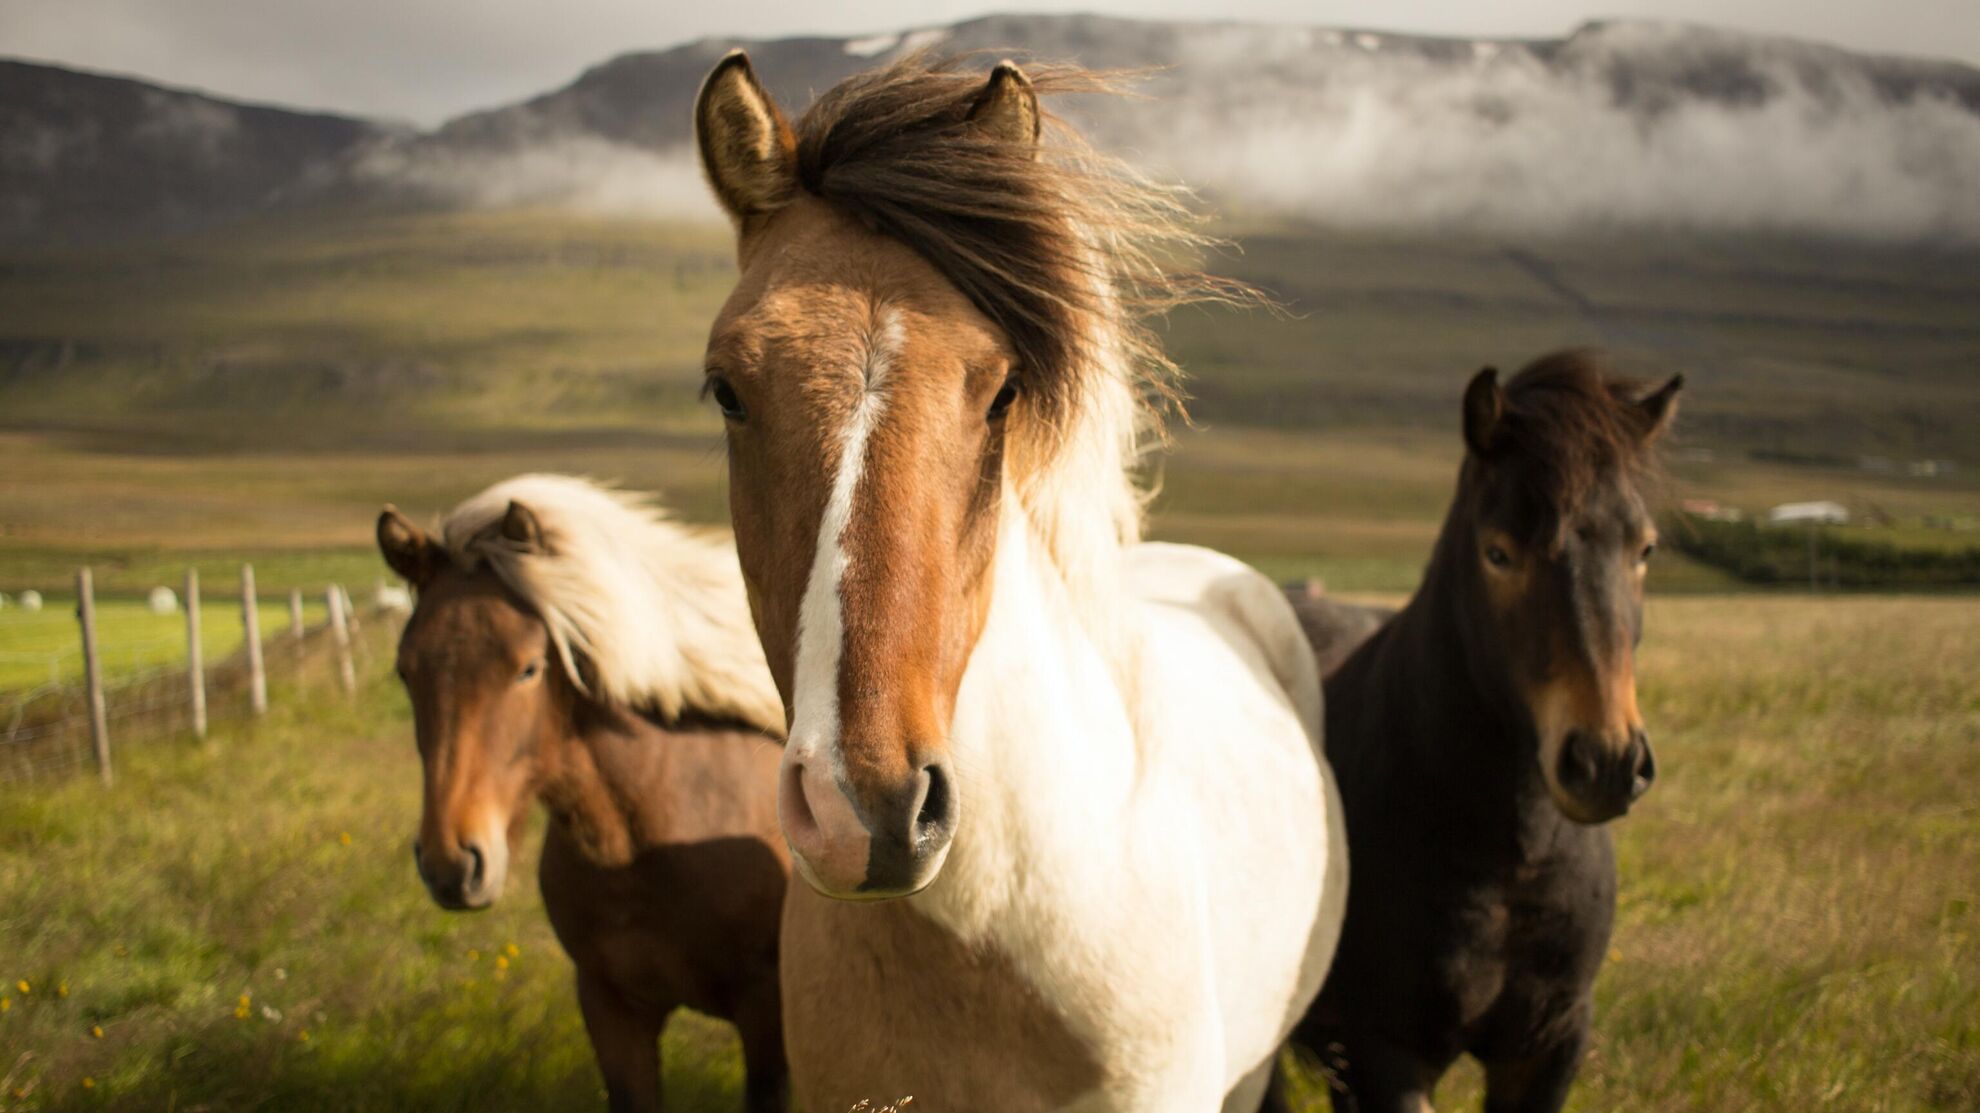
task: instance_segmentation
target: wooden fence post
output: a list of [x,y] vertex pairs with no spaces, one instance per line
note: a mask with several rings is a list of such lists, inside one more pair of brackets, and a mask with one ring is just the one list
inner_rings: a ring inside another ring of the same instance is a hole
[[300,588],[292,588],[289,597],[290,632],[293,640],[299,646],[303,643],[305,636],[303,594]]
[[340,681],[345,693],[355,693],[355,674],[351,653],[351,641],[344,606],[344,599],[340,588],[333,585],[326,591],[326,599],[337,659]]
[[107,730],[107,718],[96,637],[92,573],[88,567],[82,567],[77,574],[78,616],[81,627],[91,737],[101,779],[106,787],[112,783],[113,777]]
[[188,567],[185,580],[185,605],[188,647],[188,676],[191,722],[196,739],[205,740],[208,730],[205,686],[203,670],[203,648],[201,638],[200,591],[198,570]]
[[241,574],[242,596],[242,610],[249,675],[251,710],[258,716],[266,713],[268,705],[267,689],[258,619],[258,613],[254,574],[251,564],[243,564]]

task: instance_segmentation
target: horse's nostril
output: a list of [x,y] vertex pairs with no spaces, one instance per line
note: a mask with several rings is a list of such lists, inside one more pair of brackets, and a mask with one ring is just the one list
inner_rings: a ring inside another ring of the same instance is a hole
[[1636,759],[1630,794],[1632,802],[1645,794],[1656,779],[1657,767],[1654,751],[1646,735],[1639,731],[1635,736],[1632,748]]
[[483,854],[477,846],[469,844],[465,848],[470,860],[468,875],[469,888],[479,887],[483,880],[485,871],[485,859]]
[[1563,744],[1557,764],[1556,775],[1561,785],[1571,790],[1578,790],[1593,784],[1597,778],[1597,767],[1590,738],[1585,732],[1577,730],[1570,733]]
[[925,782],[922,799],[915,818],[915,834],[918,840],[946,832],[953,824],[954,810],[953,793],[943,766],[938,763],[927,766],[923,771]]

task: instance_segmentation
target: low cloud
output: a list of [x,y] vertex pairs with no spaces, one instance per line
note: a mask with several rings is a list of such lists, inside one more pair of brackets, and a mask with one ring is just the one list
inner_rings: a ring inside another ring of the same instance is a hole
[[511,150],[452,150],[432,145],[389,144],[364,153],[353,171],[360,183],[403,191],[438,203],[475,208],[558,206],[593,215],[630,216],[712,222],[722,218],[687,148],[654,152],[583,135],[542,140]]
[[1924,94],[1899,102],[1852,72],[1835,73],[1817,88],[1788,62],[1755,63],[1763,96],[1704,96],[1693,90],[1650,91],[1645,100],[1622,99],[1610,71],[1546,66],[1528,51],[1481,43],[1469,64],[1356,48],[1315,85],[1256,82],[1252,89],[1181,87],[1174,114],[1136,144],[1164,168],[1230,201],[1346,226],[1474,228],[1515,232],[1614,226],[1803,231],[1876,239],[1980,241],[1980,116],[1945,95]]

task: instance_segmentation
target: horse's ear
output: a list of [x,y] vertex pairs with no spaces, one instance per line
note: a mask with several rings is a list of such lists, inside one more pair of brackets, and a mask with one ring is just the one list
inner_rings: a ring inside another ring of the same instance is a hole
[[389,567],[414,587],[423,587],[433,576],[439,566],[440,551],[430,538],[394,506],[387,504],[377,520],[376,535],[380,551]]
[[1678,397],[1685,380],[1682,373],[1674,375],[1662,386],[1636,403],[1648,420],[1645,441],[1652,441],[1662,436],[1674,422],[1678,407]]
[[1496,368],[1487,366],[1475,375],[1466,389],[1463,402],[1463,426],[1466,443],[1472,452],[1480,456],[1489,456],[1499,446],[1505,405],[1504,393],[1498,382]]
[[786,119],[757,78],[744,50],[733,50],[716,65],[702,85],[694,110],[695,133],[704,172],[723,209],[741,227],[774,212],[792,200],[797,187],[795,135]]
[[522,503],[511,500],[500,524],[500,533],[503,538],[517,548],[531,552],[548,552],[540,522],[535,513]]
[[969,122],[999,141],[1020,147],[1035,154],[1039,143],[1042,119],[1036,91],[1029,80],[1014,62],[1004,59],[993,70],[967,115]]

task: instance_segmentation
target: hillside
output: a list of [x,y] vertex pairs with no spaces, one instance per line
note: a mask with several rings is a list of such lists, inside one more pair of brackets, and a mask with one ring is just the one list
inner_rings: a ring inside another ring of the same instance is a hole
[[339,161],[361,145],[391,134],[383,125],[347,117],[241,104],[130,79],[76,72],[58,67],[0,59],[0,243],[25,241],[55,242],[183,232],[235,220],[269,209],[306,184],[334,176]]

